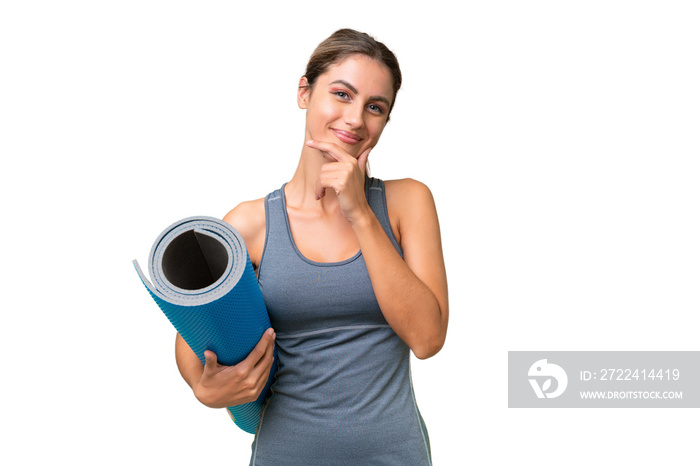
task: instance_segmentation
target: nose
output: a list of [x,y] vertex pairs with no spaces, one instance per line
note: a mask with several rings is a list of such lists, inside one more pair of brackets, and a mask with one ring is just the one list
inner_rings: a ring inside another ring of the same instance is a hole
[[364,125],[364,105],[358,102],[353,104],[346,107],[346,111],[344,115],[345,122],[350,128],[355,129],[362,128]]

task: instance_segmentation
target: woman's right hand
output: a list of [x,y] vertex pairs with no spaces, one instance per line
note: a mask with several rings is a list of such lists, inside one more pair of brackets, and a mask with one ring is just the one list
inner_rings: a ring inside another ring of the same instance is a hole
[[196,398],[205,405],[212,408],[221,408],[238,405],[254,401],[257,399],[266,384],[274,358],[275,333],[271,327],[263,335],[258,343],[246,359],[233,366],[218,365],[216,354],[208,350],[204,353],[206,362],[200,380],[192,385]]

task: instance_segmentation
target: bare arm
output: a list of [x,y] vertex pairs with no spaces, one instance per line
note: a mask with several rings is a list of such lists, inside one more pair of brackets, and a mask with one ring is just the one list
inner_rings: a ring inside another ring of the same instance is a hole
[[365,170],[369,149],[355,158],[335,144],[317,141],[307,141],[307,145],[328,154],[338,162],[323,164],[316,191],[316,198],[323,198],[328,188],[335,190],[343,214],[351,225],[359,242],[375,294],[384,316],[393,329],[409,346],[418,358],[424,359],[435,355],[444,345],[448,322],[448,299],[446,275],[441,243],[439,224],[432,194],[426,186],[414,180],[398,180],[385,183],[389,213],[397,216],[400,241],[404,254],[403,260],[394,248],[367,202],[364,193],[364,182]]
[[370,210],[359,216],[352,225],[360,244],[377,300],[387,321],[398,335],[409,345],[417,357],[423,359],[433,356],[442,348],[446,337],[448,321],[448,299],[447,282],[441,243],[439,224],[432,195],[426,186],[413,180],[399,180],[387,183],[387,192],[391,194],[391,201],[388,200],[389,208],[398,211],[399,219],[400,242],[404,253],[404,259],[397,253],[376,217]]

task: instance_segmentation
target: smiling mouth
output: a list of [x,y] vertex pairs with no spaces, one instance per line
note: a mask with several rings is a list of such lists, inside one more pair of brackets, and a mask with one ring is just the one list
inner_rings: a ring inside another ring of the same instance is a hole
[[363,139],[353,133],[347,131],[332,129],[337,138],[343,142],[349,144],[356,144]]

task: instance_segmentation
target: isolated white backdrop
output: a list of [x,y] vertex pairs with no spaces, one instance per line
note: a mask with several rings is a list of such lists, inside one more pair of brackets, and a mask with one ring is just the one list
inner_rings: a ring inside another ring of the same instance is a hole
[[174,331],[141,286],[130,260],[145,262],[153,239],[171,222],[190,215],[222,216],[240,201],[263,196],[291,177],[303,142],[303,112],[296,107],[295,88],[313,47],[337,28],[351,27],[374,34],[398,54],[405,80],[390,123],[370,160],[375,177],[413,177],[430,185],[438,205],[450,285],[451,319],[446,348],[430,361],[412,361],[417,400],[429,428],[435,465],[534,464],[697,464],[696,409],[518,410],[507,408],[507,350],[698,350],[696,318],[699,309],[700,167],[699,14],[694,2],[589,1],[391,2],[234,2],[134,1],[3,2],[0,8],[0,149],[2,156],[2,388],[3,464],[247,464],[252,437],[236,429],[224,412],[200,406],[178,374],[173,358]]

